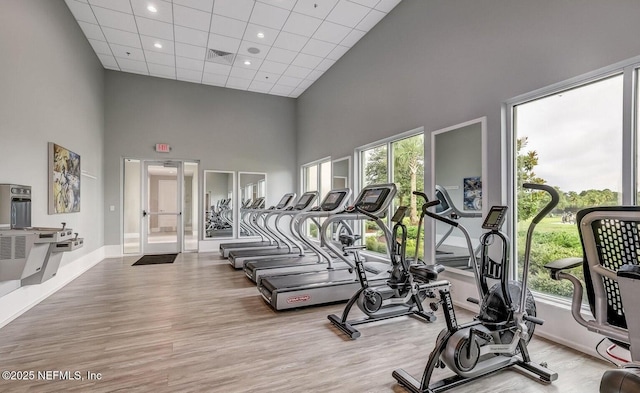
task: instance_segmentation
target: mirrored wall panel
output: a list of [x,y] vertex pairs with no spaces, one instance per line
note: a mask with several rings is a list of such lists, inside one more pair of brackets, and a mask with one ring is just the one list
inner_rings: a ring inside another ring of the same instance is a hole
[[265,173],[249,172],[238,172],[238,195],[240,203],[239,218],[239,236],[243,237],[250,236],[257,236],[258,234],[254,232],[248,220],[247,210],[251,207],[260,206],[264,208],[265,204],[264,200],[266,196],[266,183],[267,181]]
[[[461,223],[469,232],[473,243],[474,252],[478,250],[479,238],[483,231],[481,227],[484,208],[483,203],[483,152],[484,118],[435,132],[432,135],[432,159],[433,165],[432,179],[434,183],[434,195],[440,201],[440,205],[436,207],[436,211],[443,216]],[[436,222],[435,227],[435,244],[436,262],[446,266],[465,270],[470,269],[468,248],[461,232],[442,222]]]
[[204,178],[205,227],[204,238],[230,238],[234,236],[235,230],[234,218],[235,190],[235,172],[223,171],[204,170]]

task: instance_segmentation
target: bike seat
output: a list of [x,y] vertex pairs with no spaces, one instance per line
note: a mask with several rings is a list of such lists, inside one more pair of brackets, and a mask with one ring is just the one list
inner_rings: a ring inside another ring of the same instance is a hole
[[436,265],[416,265],[410,265],[410,272],[416,280],[426,282],[438,279],[438,274],[445,270],[444,266],[438,264]]
[[339,236],[339,239],[340,243],[347,247],[353,246],[351,245],[356,244],[354,243],[362,237],[359,235],[357,235],[343,234]]

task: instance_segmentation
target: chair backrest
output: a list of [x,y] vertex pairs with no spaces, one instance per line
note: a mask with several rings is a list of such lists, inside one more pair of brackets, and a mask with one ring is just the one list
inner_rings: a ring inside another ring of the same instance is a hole
[[[582,210],[577,213],[576,219],[584,252],[583,268],[588,300],[592,313],[599,324],[607,324],[626,329],[627,325],[620,290],[617,279],[616,274],[620,267],[627,264],[640,265],[640,206],[609,206],[589,208]],[[631,299],[632,303],[638,299]]]

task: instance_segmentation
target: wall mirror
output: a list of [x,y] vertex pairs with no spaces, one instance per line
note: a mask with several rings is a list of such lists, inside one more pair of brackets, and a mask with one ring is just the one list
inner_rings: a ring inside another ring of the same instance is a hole
[[239,236],[242,237],[259,235],[253,231],[251,226],[247,220],[249,218],[245,210],[259,198],[266,198],[266,187],[267,177],[266,173],[248,172],[239,172],[238,177],[238,187],[239,211],[238,217],[239,229]]
[[204,170],[204,210],[205,214],[204,221],[205,225],[204,238],[230,238],[234,236],[236,219],[234,213],[235,203],[235,173],[227,171]]
[[[486,160],[484,156],[486,136],[486,118],[481,118],[431,133],[432,170],[431,175],[431,184],[432,196],[440,200],[440,204],[436,209],[440,214],[460,222],[469,232],[475,252],[478,250],[479,238],[483,231],[481,227],[486,205],[486,193],[483,193],[483,181],[486,177]],[[461,232],[442,222],[436,222],[432,232],[432,241],[436,262],[447,267],[470,271],[468,247]]]

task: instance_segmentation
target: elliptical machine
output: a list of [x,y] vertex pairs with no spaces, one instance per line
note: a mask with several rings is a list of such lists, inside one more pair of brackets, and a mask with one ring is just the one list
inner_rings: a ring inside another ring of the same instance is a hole
[[[474,321],[461,325],[457,323],[451,296],[447,288],[439,290],[447,327],[436,339],[436,345],[428,360],[421,381],[417,380],[402,369],[395,370],[392,375],[399,383],[415,393],[437,393],[465,384],[507,368],[516,366],[538,377],[539,382],[549,383],[557,379],[557,373],[546,368],[546,364],[532,363],[526,347],[532,336],[535,325],[542,325],[544,321],[535,317],[535,302],[527,286],[527,275],[529,267],[532,235],[535,227],[558,203],[559,198],[555,189],[549,186],[525,183],[524,188],[544,191],[551,195],[551,200],[534,218],[528,229],[526,240],[521,283],[509,281],[509,240],[500,230],[506,216],[507,206],[493,206],[483,224],[483,229],[489,230],[481,236],[481,252],[480,263],[475,257],[468,232],[463,226],[456,222],[429,212],[428,216],[458,228],[464,234],[473,264],[479,293],[483,303],[476,299],[468,299],[471,303],[480,304],[480,312]],[[497,238],[502,242],[502,256],[499,262],[489,258],[489,247]],[[446,366],[456,374],[439,381],[430,382],[435,368],[443,368]],[[487,280],[499,280],[490,288]]]
[[[435,298],[434,290],[440,287],[449,286],[449,282],[444,280],[437,281],[438,274],[444,270],[443,266],[418,263],[419,238],[424,215],[428,207],[438,205],[439,201],[428,202],[424,193],[413,192],[425,198],[425,202],[418,226],[418,237],[413,264],[406,257],[407,228],[402,222],[407,213],[407,206],[399,206],[392,218],[394,224],[392,232],[394,244],[389,245],[389,251],[391,262],[390,276],[385,285],[370,287],[367,278],[363,262],[359,252],[366,246],[353,244],[360,239],[360,235],[340,235],[339,239],[343,246],[343,251],[352,254],[355,262],[355,268],[361,287],[350,299],[340,317],[334,314],[327,316],[332,324],[353,339],[359,338],[362,334],[353,326],[407,315],[414,316],[426,322],[432,322],[437,319],[433,312],[424,310],[422,303],[427,297]],[[348,320],[348,316],[355,303],[367,316],[354,320]],[[380,219],[356,205],[355,210],[359,213],[369,216],[372,220],[380,221]]]

